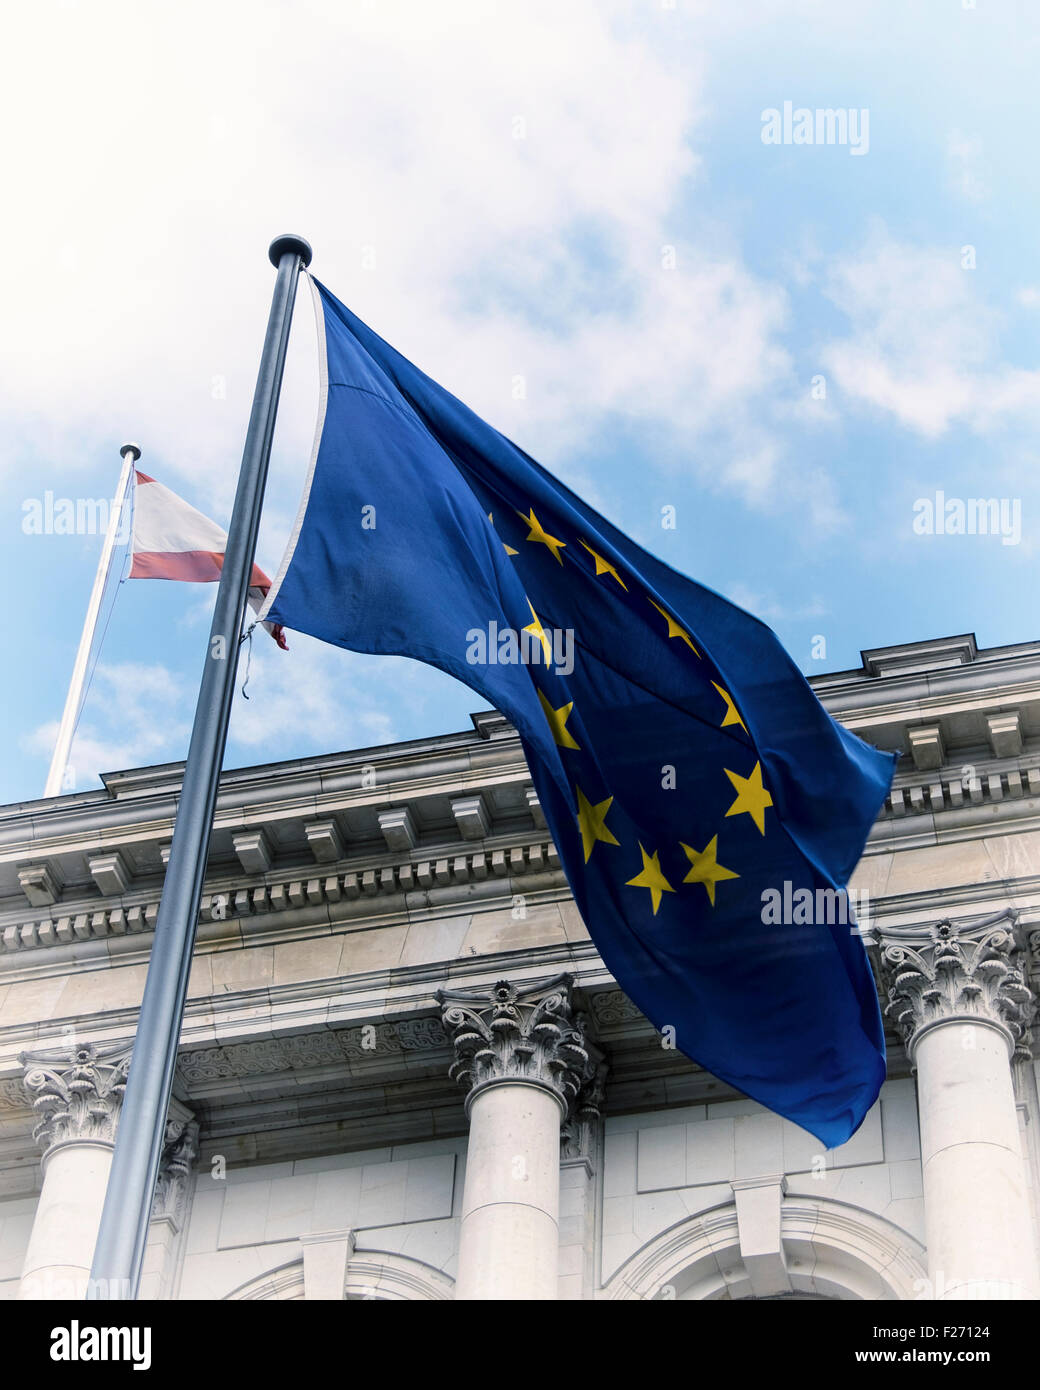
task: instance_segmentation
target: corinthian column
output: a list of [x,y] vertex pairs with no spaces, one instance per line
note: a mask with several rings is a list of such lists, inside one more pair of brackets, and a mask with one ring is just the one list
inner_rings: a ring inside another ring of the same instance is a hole
[[29,1241],[18,1296],[22,1299],[63,1299],[84,1297],[102,1210],[129,1061],[129,1048],[103,1050],[87,1042],[51,1051],[22,1055],[20,1059],[25,1068],[24,1085],[39,1119],[33,1134],[42,1147],[43,1185]]
[[893,929],[879,933],[882,976],[889,992],[888,1012],[899,1026],[916,1070],[921,1136],[926,1236],[932,1296],[938,1299],[1031,1299],[1037,1296],[1036,1255],[1010,1063],[1032,1015],[1032,999],[1019,965],[1013,913],[1003,913],[972,924],[957,925],[945,920],[927,929]]
[[489,991],[439,991],[444,1025],[454,1043],[456,1058],[450,1074],[468,1088],[466,1107],[470,1125],[456,1288],[457,1300],[549,1300],[557,1298],[559,1233],[560,1129],[576,1096],[593,1072],[580,1018],[571,1013],[571,977],[563,974],[545,983],[519,986],[500,981]]

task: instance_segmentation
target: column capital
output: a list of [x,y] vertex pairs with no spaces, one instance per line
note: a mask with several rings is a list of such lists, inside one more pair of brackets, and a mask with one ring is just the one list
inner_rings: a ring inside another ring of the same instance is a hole
[[172,1099],[165,1132],[163,1151],[153,1197],[151,1219],[167,1219],[176,1231],[183,1223],[191,1174],[198,1157],[200,1128],[191,1111]]
[[586,1033],[585,1017],[573,1009],[573,976],[562,974],[540,982],[517,984],[503,980],[491,986],[470,990],[439,990],[436,997],[441,1005],[443,1024],[454,1046],[455,1059],[448,1074],[468,1088],[467,1111],[477,1093],[495,1084],[522,1083],[548,1090],[557,1098],[565,1118],[583,1087],[595,1077],[596,1065]]
[[131,1052],[131,1045],[99,1046],[89,1042],[78,1042],[54,1049],[21,1053],[19,1059],[25,1069],[23,1084],[38,1118],[33,1133],[43,1152],[44,1160],[60,1145],[75,1143],[113,1144],[124,1093]]
[[590,1062],[585,1079],[575,1098],[563,1127],[561,1139],[561,1161],[584,1163],[587,1172],[592,1173],[597,1134],[601,1121],[601,1112],[605,1097],[609,1066],[603,1053],[587,1038],[585,1044],[590,1054]]
[[993,1027],[1004,1036],[1011,1052],[1029,1044],[1029,1026],[1036,1006],[1022,968],[1022,951],[1016,911],[1009,909],[982,919],[957,923],[946,918],[931,925],[874,930],[882,984],[890,997],[885,1011],[899,1028],[911,1057],[925,1032],[949,1022],[972,1023]]

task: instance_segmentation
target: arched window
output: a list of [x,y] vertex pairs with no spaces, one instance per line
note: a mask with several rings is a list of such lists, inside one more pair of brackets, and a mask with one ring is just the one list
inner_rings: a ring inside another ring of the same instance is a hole
[[765,1279],[744,1260],[734,1202],[685,1219],[653,1238],[626,1260],[605,1285],[604,1296],[609,1298],[689,1301],[763,1298],[905,1300],[919,1297],[927,1285],[922,1246],[905,1231],[872,1212],[832,1200],[793,1195],[782,1199],[780,1230],[783,1250]]
[[[350,1259],[347,1271],[345,1299],[352,1301],[451,1301],[454,1296],[454,1281],[442,1272],[420,1261],[388,1252],[356,1250]],[[305,1296],[303,1259],[297,1258],[250,1280],[226,1295],[225,1300],[303,1300]]]

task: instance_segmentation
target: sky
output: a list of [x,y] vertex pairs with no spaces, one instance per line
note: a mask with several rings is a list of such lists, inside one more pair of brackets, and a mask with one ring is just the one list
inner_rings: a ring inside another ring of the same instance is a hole
[[[566,0],[361,0],[153,4],[46,0],[8,15],[0,61],[5,253],[0,259],[0,559],[9,596],[0,803],[41,796],[101,545],[99,534],[37,534],[31,521],[47,499],[110,497],[127,439],[142,447],[141,469],[227,525],[274,278],[266,247],[279,232],[300,232],[314,247],[313,271],[368,324],[650,550],[768,621],[806,674],[859,667],[861,649],[973,631],[983,647],[1036,639],[1040,526],[1040,167],[1035,154],[1040,15],[1028,0]],[[442,673],[404,659],[355,655],[291,633],[288,655],[263,636],[253,643],[247,696],[236,695],[224,766],[243,766],[461,730],[484,702]],[[100,773],[184,758],[216,587],[134,580],[116,586],[71,758],[70,790],[97,787]],[[274,575],[295,514],[312,442],[318,390],[313,314],[305,291],[297,303],[257,558]],[[940,491],[945,504],[990,497],[1004,503],[1004,534],[940,534],[926,523]],[[847,139],[807,143],[817,109],[844,112]]]

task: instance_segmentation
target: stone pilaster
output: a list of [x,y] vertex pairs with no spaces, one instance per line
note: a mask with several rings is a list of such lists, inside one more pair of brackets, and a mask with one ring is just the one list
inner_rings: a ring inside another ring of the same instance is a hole
[[1026,1039],[1035,1006],[1023,972],[1022,947],[1013,911],[971,922],[941,921],[928,927],[882,929],[876,933],[882,983],[888,994],[887,1012],[899,1028],[917,1073],[926,1233],[932,1297],[947,1299],[1033,1299],[1038,1291],[1031,1215],[1012,1078],[1011,1057]]
[[584,1161],[591,1164],[596,1146],[596,1137],[601,1124],[601,1111],[604,1100],[609,1069],[601,1051],[586,1038],[586,1045],[590,1054],[589,1074],[570,1108],[569,1117],[564,1121],[562,1135],[562,1156],[571,1161]]
[[[171,1115],[167,1122],[163,1154],[157,1179],[152,1210],[152,1220],[169,1220],[178,1231],[183,1224],[190,1181],[199,1152],[199,1123],[175,1101],[171,1107]],[[174,1106],[183,1113],[174,1115]]]
[[174,1098],[171,1102],[164,1139],[164,1146],[155,1188],[147,1243],[143,1263],[138,1297],[143,1300],[172,1298],[178,1269],[180,1247],[184,1238],[199,1149],[199,1125],[190,1110]]
[[438,992],[443,1022],[456,1051],[450,1074],[466,1087],[470,1130],[460,1238],[456,1297],[461,1300],[555,1300],[558,1295],[559,1260],[560,1128],[596,1071],[581,1018],[573,1008],[571,976],[561,975],[545,981],[521,985],[501,980],[489,990]]
[[86,1042],[21,1056],[25,1070],[24,1085],[38,1118],[34,1134],[42,1149],[43,1184],[23,1269],[18,1298],[37,1299],[81,1298],[86,1287],[110,1169],[115,1133],[123,1098],[129,1061],[128,1047],[105,1048]]
[[601,1112],[605,1097],[609,1068],[600,1050],[590,1041],[586,1040],[592,1061],[592,1074],[580,1090],[562,1127],[561,1142],[559,1299],[577,1300],[595,1297],[596,1282],[597,1213],[596,1194],[597,1173],[601,1171],[603,1148],[603,1125]]

